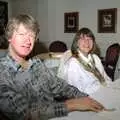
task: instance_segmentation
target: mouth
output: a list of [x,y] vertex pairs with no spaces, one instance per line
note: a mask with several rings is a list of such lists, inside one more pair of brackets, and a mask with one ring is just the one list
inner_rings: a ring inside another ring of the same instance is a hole
[[90,47],[83,47],[86,49],[90,49]]
[[30,49],[31,46],[22,46],[22,48],[26,49]]

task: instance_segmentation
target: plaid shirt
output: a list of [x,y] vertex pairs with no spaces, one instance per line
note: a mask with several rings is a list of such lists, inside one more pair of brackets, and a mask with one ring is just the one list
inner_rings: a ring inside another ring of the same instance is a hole
[[42,62],[38,59],[29,59],[30,65],[27,70],[23,70],[21,66],[8,55],[3,58],[0,59],[0,110],[4,112],[11,120],[24,120],[26,115],[33,117],[34,117],[35,120],[44,117],[47,119],[52,117],[56,117],[68,115],[68,111],[64,103],[65,102],[55,100],[54,98],[57,97],[64,96],[69,99],[70,98],[75,98],[85,96],[87,96],[87,94],[81,92],[76,88],[73,87],[69,85],[63,80],[58,79],[55,75],[53,75],[52,71],[48,70]]

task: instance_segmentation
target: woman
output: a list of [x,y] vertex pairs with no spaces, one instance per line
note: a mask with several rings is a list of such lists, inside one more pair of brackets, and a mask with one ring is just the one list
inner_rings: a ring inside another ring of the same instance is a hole
[[[108,84],[109,80],[110,82],[111,80],[107,75],[104,69],[100,59],[97,55],[93,53],[93,50],[95,46],[95,38],[91,30],[87,28],[81,28],[76,34],[74,38],[73,43],[71,47],[71,51],[67,51],[67,61],[66,58],[66,52],[65,55],[61,60],[62,62],[58,70],[58,77],[60,77],[66,80],[67,80],[68,83],[76,87],[80,90],[89,94],[91,94],[98,90],[102,84],[104,86]],[[72,53],[70,56],[70,52]]]

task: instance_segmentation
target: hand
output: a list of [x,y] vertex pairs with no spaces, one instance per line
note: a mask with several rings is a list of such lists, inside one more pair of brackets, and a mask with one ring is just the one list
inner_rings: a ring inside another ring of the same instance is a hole
[[82,111],[88,110],[89,112],[89,110],[92,111],[97,112],[101,111],[105,109],[104,106],[95,100],[89,97],[81,97],[83,98],[78,98],[67,100],[66,99],[65,103],[69,111],[81,110]]

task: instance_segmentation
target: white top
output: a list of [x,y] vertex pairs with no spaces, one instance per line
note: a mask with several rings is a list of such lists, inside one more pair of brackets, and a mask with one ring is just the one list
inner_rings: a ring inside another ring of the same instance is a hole
[[[91,94],[95,92],[100,88],[101,84],[98,79],[98,78],[95,77],[94,74],[84,69],[83,65],[81,64],[80,63],[76,58],[72,57],[64,64],[64,67],[62,67],[62,74],[60,74],[60,72],[58,77],[59,77],[65,80],[70,84],[78,88],[79,90],[89,94]],[[93,60],[94,58],[96,68],[98,69],[105,79],[107,83],[112,80],[107,76],[107,75],[105,71],[101,62],[101,61],[97,55],[93,54]],[[91,55],[88,56],[88,58],[84,57],[81,53],[80,55],[81,57],[85,62],[89,63],[91,59]]]

